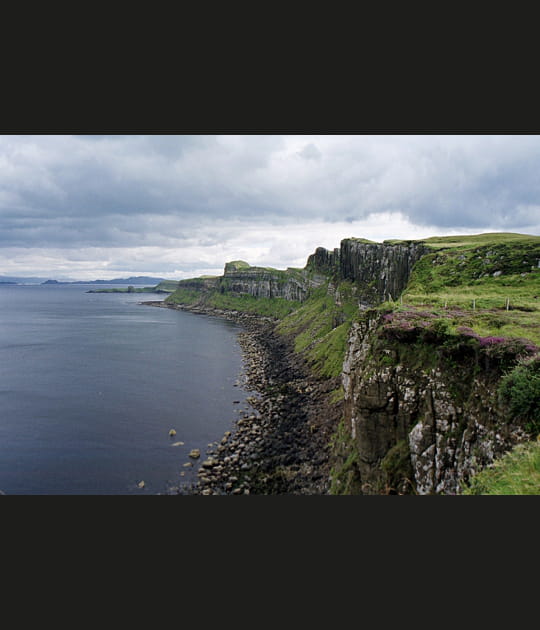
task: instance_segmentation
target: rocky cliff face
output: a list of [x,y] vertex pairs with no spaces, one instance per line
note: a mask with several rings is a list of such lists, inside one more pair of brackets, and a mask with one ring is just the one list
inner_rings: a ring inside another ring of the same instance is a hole
[[319,246],[313,254],[308,257],[306,269],[326,275],[331,276],[335,274],[339,270],[340,250],[338,247],[331,251]]
[[325,274],[338,281],[343,280],[350,281],[355,284],[360,304],[364,306],[374,305],[390,298],[396,299],[407,285],[413,266],[429,250],[422,242],[374,243],[361,239],[342,239],[339,249],[329,250],[318,248],[308,259],[306,269]]
[[184,280],[178,284],[181,289],[199,290],[203,293],[213,290],[234,295],[248,295],[259,298],[281,298],[291,301],[303,302],[308,298],[311,292],[331,279],[336,286],[342,280],[353,282],[360,306],[367,306],[377,304],[391,297],[395,300],[406,285],[415,262],[428,250],[422,243],[379,244],[361,241],[360,239],[346,239],[341,242],[341,246],[331,251],[321,247],[308,257],[306,266],[302,269],[290,268],[283,270],[251,266],[242,260],[226,263],[223,276],[217,278]]
[[390,298],[396,300],[407,284],[413,266],[429,249],[420,242],[408,242],[396,244],[382,243],[369,243],[356,239],[346,239],[341,242],[339,261],[339,274],[341,279],[353,281],[360,289],[360,301],[366,305],[376,304]]
[[260,298],[282,298],[292,301],[303,301],[308,297],[310,290],[322,285],[327,279],[324,275],[300,269],[288,269],[284,271],[275,269],[269,269],[257,267],[251,267],[245,263],[241,265],[226,264],[224,274],[220,279],[218,287],[220,291],[239,295],[245,294]]
[[345,395],[344,429],[349,440],[347,453],[355,462],[348,472],[347,489],[343,488],[344,480],[338,481],[337,492],[381,493],[460,494],[462,486],[471,476],[518,443],[530,437],[518,421],[509,419],[509,413],[498,403],[497,386],[504,367],[504,357],[495,357],[467,343],[450,345],[435,333],[418,337],[418,331],[411,330],[401,339],[386,335],[383,316],[371,310],[362,321],[352,325],[342,376]]

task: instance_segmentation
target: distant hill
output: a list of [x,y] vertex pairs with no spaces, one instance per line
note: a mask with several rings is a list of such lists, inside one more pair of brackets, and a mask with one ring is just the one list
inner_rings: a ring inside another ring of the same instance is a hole
[[20,277],[4,276],[0,276],[0,284],[41,284],[47,278],[39,277]]
[[41,283],[46,285],[85,284],[83,285],[91,284],[106,285],[115,284],[138,285],[156,285],[163,281],[163,278],[143,276],[136,276],[138,277],[119,278],[108,280],[101,280],[101,279],[90,281],[67,281],[47,280]]

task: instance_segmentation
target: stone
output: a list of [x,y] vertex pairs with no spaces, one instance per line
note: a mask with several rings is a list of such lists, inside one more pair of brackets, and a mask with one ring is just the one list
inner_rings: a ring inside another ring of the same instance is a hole
[[195,448],[196,449],[192,449],[189,454],[189,457],[196,459],[200,457],[201,453],[199,449]]
[[137,487],[141,489],[145,487],[145,483],[142,479],[137,485]]
[[172,437],[176,435],[176,430],[174,429],[170,429],[169,433],[169,437],[170,436]]

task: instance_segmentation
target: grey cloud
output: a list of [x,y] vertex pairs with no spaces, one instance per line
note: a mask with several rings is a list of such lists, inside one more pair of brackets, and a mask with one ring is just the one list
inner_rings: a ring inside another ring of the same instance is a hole
[[312,143],[308,143],[310,144],[305,145],[302,150],[298,152],[301,157],[308,160],[313,159],[317,160],[321,158],[321,153],[317,147]]

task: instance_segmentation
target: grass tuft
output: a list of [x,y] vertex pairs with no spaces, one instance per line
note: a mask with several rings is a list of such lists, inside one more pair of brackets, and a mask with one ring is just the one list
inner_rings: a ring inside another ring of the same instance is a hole
[[518,445],[508,453],[472,477],[467,487],[463,489],[463,495],[540,495],[540,441],[536,441]]

